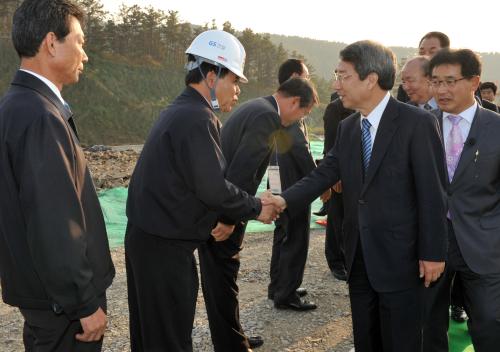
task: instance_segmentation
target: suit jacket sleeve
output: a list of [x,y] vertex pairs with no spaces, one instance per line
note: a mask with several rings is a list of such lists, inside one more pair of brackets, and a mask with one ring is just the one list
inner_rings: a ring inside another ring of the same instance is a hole
[[446,257],[448,239],[447,234],[445,194],[445,187],[446,181],[444,152],[440,136],[438,123],[434,116],[425,115],[416,126],[411,143],[411,162],[414,173],[414,180],[418,202],[419,226],[419,259],[430,261],[444,261]]
[[277,129],[277,123],[278,115],[274,113],[267,113],[256,116],[249,124],[239,143],[227,169],[226,174],[227,179],[244,190],[251,191],[260,183],[258,172],[262,166],[268,159],[274,143],[274,133]]
[[[333,186],[341,177],[338,158],[340,147],[340,143],[338,138],[334,146],[327,154],[320,165],[290,188],[283,192],[282,196],[286,201],[288,211],[292,216],[302,210],[329,188]],[[341,124],[339,127],[339,137],[341,132]]]
[[228,219],[226,222],[235,222],[244,220],[255,219],[261,211],[261,204],[260,200],[250,195],[237,187],[232,183],[225,179],[222,166],[225,161],[220,146],[218,133],[213,123],[208,120],[203,120],[193,125],[190,131],[189,136],[183,143],[184,153],[184,163],[188,163],[189,171],[185,177],[192,177],[196,196],[210,209],[214,210]]
[[75,178],[76,174],[75,149],[68,127],[62,119],[47,112],[42,116],[34,120],[25,132],[25,140],[24,159],[20,171],[20,195],[23,204],[28,245],[38,274],[49,297],[62,307],[65,313],[74,319],[88,316],[98,309],[98,293],[92,283],[93,273],[86,256],[87,240],[87,231],[80,196],[80,190],[76,188]]

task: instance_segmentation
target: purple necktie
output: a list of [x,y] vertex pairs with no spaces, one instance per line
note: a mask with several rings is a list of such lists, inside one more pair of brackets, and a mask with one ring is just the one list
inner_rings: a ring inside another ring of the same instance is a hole
[[463,138],[461,131],[459,127],[459,123],[463,118],[460,116],[452,115],[448,115],[447,117],[451,123],[452,127],[449,135],[446,142],[446,159],[449,181],[451,182],[457,167],[463,147],[464,143]]

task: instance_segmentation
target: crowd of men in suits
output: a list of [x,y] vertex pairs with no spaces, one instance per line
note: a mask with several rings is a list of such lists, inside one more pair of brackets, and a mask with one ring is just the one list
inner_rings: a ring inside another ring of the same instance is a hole
[[[317,307],[305,298],[308,290],[301,288],[309,240],[310,203],[318,197],[329,203],[325,255],[334,276],[348,283],[356,352],[401,351],[448,351],[447,335],[451,286],[454,281],[452,306],[465,309],[475,351],[495,352],[500,344],[500,120],[497,106],[491,103],[498,87],[490,82],[481,83],[481,59],[469,49],[450,50],[447,36],[431,31],[419,43],[419,56],[409,59],[403,67],[399,101],[390,96],[396,77],[396,61],[393,51],[373,41],[358,41],[342,49],[332,83],[337,95],[325,112],[325,153],[317,167],[310,153],[305,117],[319,101],[304,61],[291,59],[281,64],[275,94],[250,100],[232,111],[246,80],[244,73],[245,49],[235,36],[220,30],[207,30],[196,37],[187,50],[185,90],[161,113],[148,136],[131,179],[127,204],[128,225],[124,239],[132,351],[193,351],[191,336],[199,284],[194,253],[198,249],[203,294],[215,351],[250,351],[264,343],[260,336],[247,337],[239,320],[238,284],[239,258],[248,219],[275,222],[268,294],[276,309],[307,311]],[[107,322],[106,292],[115,274],[110,254],[103,217],[79,140],[71,109],[60,93],[64,86],[77,82],[88,59],[84,50],[83,11],[70,0],[25,0],[14,14],[12,40],[22,62],[10,88],[0,102],[0,270],[3,302],[18,307],[24,319],[23,340],[27,351],[100,351]],[[256,196],[257,188],[267,170],[270,192]],[[233,111],[223,127],[215,113]],[[454,317],[464,317],[461,309]]]

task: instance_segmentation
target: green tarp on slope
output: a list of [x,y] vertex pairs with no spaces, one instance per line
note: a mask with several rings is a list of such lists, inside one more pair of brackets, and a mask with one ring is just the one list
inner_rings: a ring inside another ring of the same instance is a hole
[[[105,218],[110,244],[113,247],[122,245],[126,224],[125,207],[127,195],[127,189],[123,188],[114,188],[100,192],[99,197]],[[269,225],[263,224],[257,221],[250,221],[247,227],[247,232],[256,232],[273,231],[275,225]],[[322,156],[323,142],[312,142],[311,147],[314,157],[319,158]],[[265,175],[259,187],[258,193],[266,191],[267,177]],[[312,207],[313,211],[320,209],[322,204],[319,199],[313,203]],[[314,222],[319,218],[312,214],[311,223],[311,229],[320,227]]]

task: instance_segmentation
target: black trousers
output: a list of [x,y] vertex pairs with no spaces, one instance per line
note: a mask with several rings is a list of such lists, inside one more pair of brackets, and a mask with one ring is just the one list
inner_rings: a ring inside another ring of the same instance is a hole
[[[79,352],[96,352],[101,351],[103,339],[95,342],[81,342],[75,339],[75,335],[83,331],[79,320],[70,320],[63,314],[56,314],[50,310],[19,309],[24,318],[23,339],[26,352],[66,352],[70,351]],[[102,294],[100,307],[106,312],[106,297]]]
[[239,253],[243,239],[246,225],[238,224],[230,238],[225,241],[217,242],[210,240],[198,248],[202,287],[213,345],[216,352],[232,352],[247,351],[249,347],[248,340],[244,333],[240,323],[237,278],[240,265]]
[[340,271],[344,271],[345,269],[343,249],[343,241],[342,226],[344,214],[343,203],[343,198],[341,193],[332,192],[332,196],[328,204],[327,221],[325,243],[325,256],[329,267],[331,271],[337,270]]
[[136,352],[193,351],[191,335],[192,331],[199,283],[194,255],[195,244],[184,241],[169,240],[146,233],[129,223],[127,227],[125,238],[125,253],[128,289],[128,297],[130,320],[130,333],[131,351]]
[[296,289],[299,288],[302,283],[308,250],[310,233],[310,206],[307,209],[293,217],[283,216],[276,221],[276,226],[274,233],[271,262],[270,267],[270,283],[268,289],[268,296],[274,296],[274,302],[283,302],[292,298],[295,294]]
[[[468,324],[469,331],[476,352],[494,352],[499,350],[500,342],[500,274],[479,275],[471,270],[466,263],[462,255],[455,236],[452,222],[448,221],[449,234],[448,271],[442,284],[439,286],[438,297],[437,301],[442,303],[437,305],[431,313],[432,318],[442,323],[440,324],[436,323],[435,330],[438,330],[440,335],[433,340],[439,339],[441,341],[447,338],[448,318],[448,309],[450,301],[450,287],[451,283],[454,278],[460,280],[463,289],[464,307],[469,317]],[[446,351],[443,349],[439,350],[434,348],[426,351]]]
[[351,304],[355,351],[360,352],[421,352],[422,344],[422,312],[421,292],[419,287],[411,288],[406,290],[393,292],[376,292],[369,282],[361,249],[358,245],[349,280],[349,295]]

